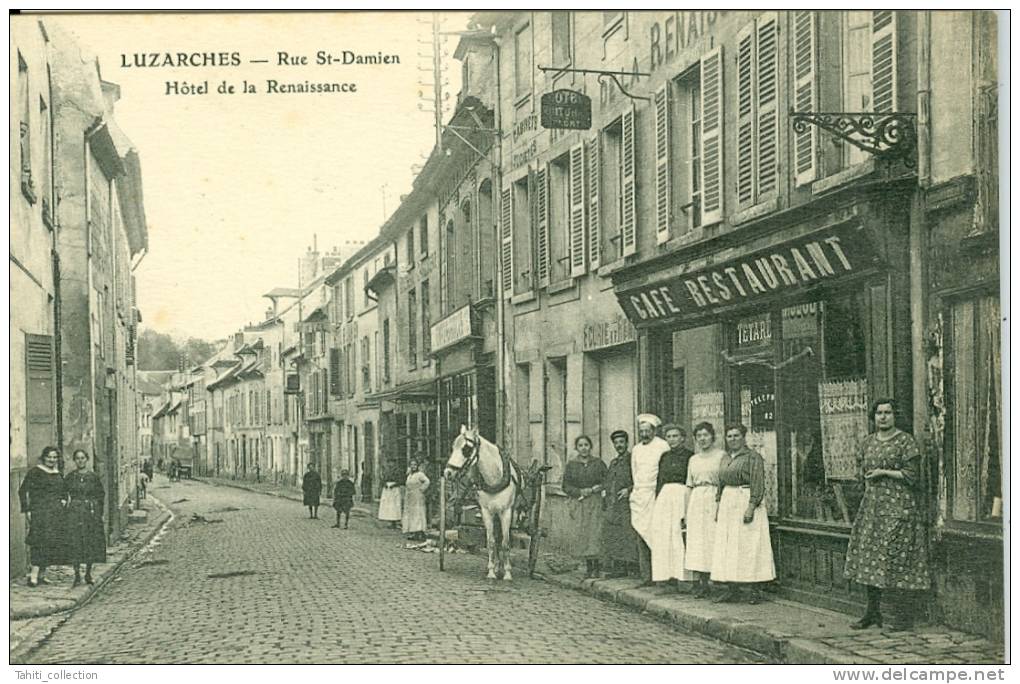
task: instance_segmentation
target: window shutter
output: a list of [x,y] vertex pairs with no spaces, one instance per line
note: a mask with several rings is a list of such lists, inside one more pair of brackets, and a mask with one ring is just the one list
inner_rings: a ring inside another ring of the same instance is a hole
[[341,394],[340,385],[340,353],[338,348],[330,348],[330,364],[329,368],[330,378],[329,386],[331,395],[338,396]]
[[759,198],[777,190],[778,162],[778,112],[777,108],[778,94],[778,20],[775,12],[769,12],[762,15],[757,21],[757,58],[756,62],[757,81],[756,85],[757,103],[757,194]]
[[621,189],[621,228],[622,252],[623,256],[636,254],[636,204],[634,108],[632,107],[623,114],[622,121]]
[[890,10],[880,11],[872,11],[872,85],[873,95],[872,99],[874,112],[896,112],[897,89],[896,66],[896,13]]
[[600,265],[601,247],[600,202],[600,159],[599,136],[597,134],[587,145],[587,154],[588,206],[587,221],[588,257],[590,268],[595,271]]
[[532,220],[535,227],[536,241],[536,275],[539,287],[548,286],[550,281],[549,226],[548,190],[548,167],[543,167],[536,172],[534,182],[532,207],[533,215]]
[[670,182],[671,184],[669,129],[670,125],[669,108],[669,86],[668,82],[657,90],[654,97],[655,119],[655,141],[656,243],[661,244],[669,240],[670,234]]
[[513,293],[513,262],[512,187],[507,187],[502,190],[500,210],[501,266],[501,274],[503,297],[511,297]]
[[569,220],[569,235],[570,273],[571,277],[583,276],[586,271],[585,236],[585,209],[586,199],[584,191],[584,145],[579,143],[571,148],[569,160],[569,203],[570,207]]
[[755,196],[754,136],[755,124],[753,79],[754,75],[754,22],[741,29],[738,35],[737,76],[737,197],[739,205],[751,204]]
[[705,54],[700,64],[702,97],[703,183],[703,226],[707,226],[721,221],[723,208],[723,170],[722,147],[723,119],[723,98],[722,48],[719,47]]
[[44,447],[54,443],[55,412],[54,405],[55,384],[54,379],[54,361],[53,340],[51,336],[25,334],[26,385],[27,448],[30,458],[38,455]]
[[[798,112],[814,112],[817,106],[817,95],[815,83],[816,73],[816,16],[814,11],[796,11],[793,19],[794,103],[794,110]],[[812,182],[816,177],[817,140],[816,134],[817,127],[808,125],[803,133],[794,133],[794,149],[795,185],[800,185]]]

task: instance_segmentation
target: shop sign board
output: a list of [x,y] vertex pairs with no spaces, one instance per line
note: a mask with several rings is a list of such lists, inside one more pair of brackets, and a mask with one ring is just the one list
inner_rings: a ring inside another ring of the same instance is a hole
[[592,113],[591,98],[582,93],[567,89],[558,89],[552,92],[543,94],[541,100],[541,123],[543,128],[551,129],[590,130],[592,123]]
[[851,276],[879,264],[879,257],[863,227],[856,225],[843,225],[814,233],[794,240],[677,277],[617,293],[618,300],[629,319],[637,325],[651,325],[657,321],[707,313],[723,307],[752,302],[772,294],[785,292],[794,293],[808,287]]
[[455,311],[432,326],[430,331],[431,337],[431,348],[433,352],[440,350],[453,345],[472,335],[471,306],[468,304]]
[[582,349],[585,353],[632,342],[636,339],[636,331],[633,325],[626,317],[619,315],[612,319],[587,322],[584,326],[582,338]]

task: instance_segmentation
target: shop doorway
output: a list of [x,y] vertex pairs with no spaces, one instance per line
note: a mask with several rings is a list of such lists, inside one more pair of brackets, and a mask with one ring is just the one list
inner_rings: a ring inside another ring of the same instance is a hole
[[635,404],[633,357],[631,352],[610,354],[599,359],[599,427],[598,434],[594,435],[596,451],[608,464],[616,455],[608,435],[621,428],[629,433],[631,445],[635,442],[634,425],[636,415]]

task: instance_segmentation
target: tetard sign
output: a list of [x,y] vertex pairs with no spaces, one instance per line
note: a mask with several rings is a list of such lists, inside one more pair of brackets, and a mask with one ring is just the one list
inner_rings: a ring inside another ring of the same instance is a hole
[[559,89],[549,93],[543,94],[541,100],[541,125],[547,129],[559,129],[590,130],[592,122],[591,98],[582,93],[566,89]]

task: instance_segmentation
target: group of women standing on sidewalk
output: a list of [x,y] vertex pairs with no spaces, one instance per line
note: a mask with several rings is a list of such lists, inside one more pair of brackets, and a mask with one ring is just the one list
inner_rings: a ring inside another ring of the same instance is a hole
[[85,565],[84,583],[93,584],[92,568],[94,563],[106,561],[106,537],[103,519],[104,491],[100,477],[89,469],[89,455],[82,449],[75,450],[72,457],[76,468],[65,476],[59,471],[59,450],[51,446],[43,449],[37,465],[29,470],[19,488],[20,507],[27,519],[28,527],[27,543],[30,548],[30,573],[27,585],[31,587],[50,583],[44,574],[48,567],[59,565],[74,565],[74,586],[82,583],[81,564]]
[[[676,425],[665,425],[659,438],[660,418],[650,414],[638,416],[639,439],[632,451],[628,451],[628,434],[620,429],[610,435],[617,455],[608,467],[592,453],[592,440],[583,434],[575,440],[576,458],[567,463],[561,488],[572,499],[571,514],[576,529],[582,530],[581,554],[586,558],[588,577],[599,576],[603,557],[608,563],[606,576],[623,576],[622,565],[633,558],[635,543],[641,572],[646,584],[669,581],[694,582],[693,597],[707,597],[711,583],[725,587],[714,600],[760,602],[759,586],[776,578],[765,497],[765,466],[763,457],[746,444],[747,426],[737,423],[725,426],[724,448],[718,445],[715,427],[706,421],[694,426],[695,452],[684,447],[685,430]],[[867,587],[868,607],[865,616],[852,626],[859,629],[882,624],[881,606],[883,591],[893,590],[896,595],[930,588],[925,527],[917,494],[921,454],[912,436],[895,427],[895,402],[882,398],[873,404],[870,415],[876,430],[862,439],[858,456],[865,493],[850,535],[844,577]],[[893,628],[910,627],[912,608],[895,611]]]

